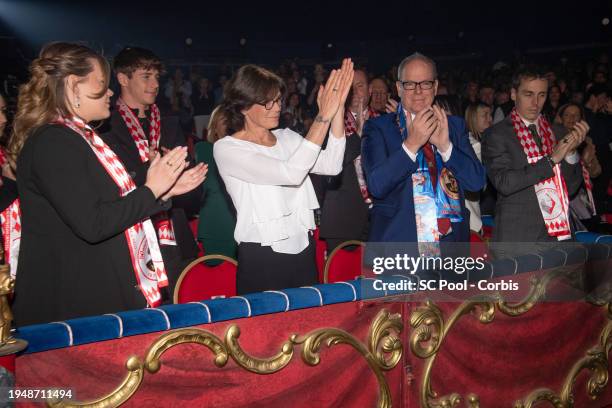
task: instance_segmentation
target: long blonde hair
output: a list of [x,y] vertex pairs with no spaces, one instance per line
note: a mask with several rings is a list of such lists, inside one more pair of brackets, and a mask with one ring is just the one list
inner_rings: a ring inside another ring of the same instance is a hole
[[56,120],[59,115],[66,116],[71,115],[66,94],[66,80],[69,75],[85,78],[94,68],[92,60],[98,61],[105,76],[106,84],[101,94],[93,96],[100,97],[106,95],[110,73],[109,63],[103,57],[91,49],[83,45],[61,42],[55,42],[44,46],[39,55],[30,65],[30,80],[20,87],[16,114],[13,124],[13,130],[8,147],[8,152],[14,164],[28,136],[40,127]]
[[481,102],[470,103],[467,108],[465,112],[465,119],[468,130],[472,135],[476,139],[480,141],[482,136],[477,127],[478,110],[487,108],[487,109],[491,110],[491,107]]

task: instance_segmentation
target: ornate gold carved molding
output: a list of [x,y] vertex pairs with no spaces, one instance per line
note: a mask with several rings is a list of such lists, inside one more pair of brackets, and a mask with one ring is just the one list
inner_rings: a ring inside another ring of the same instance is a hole
[[548,402],[557,408],[566,408],[574,406],[574,399],[573,390],[575,382],[579,374],[586,370],[590,371],[590,376],[587,382],[587,393],[591,400],[595,400],[601,394],[608,383],[609,377],[608,369],[609,367],[609,354],[612,347],[612,322],[609,322],[602,331],[598,345],[588,350],[583,358],[576,362],[565,379],[559,395],[547,388],[538,389],[529,394],[524,400],[517,401],[514,406],[516,408],[531,408],[538,402],[544,401]]
[[143,379],[144,373],[142,361],[137,356],[130,356],[126,363],[127,375],[120,385],[108,395],[95,400],[83,403],[69,400],[48,400],[47,405],[51,407],[76,408],[82,407],[86,408],[117,407],[126,402],[138,389]]
[[[462,401],[462,397],[456,393],[439,397],[432,387],[431,382],[432,369],[439,350],[446,336],[459,319],[466,314],[475,314],[481,323],[488,323],[493,320],[495,313],[495,297],[478,297],[460,304],[445,323],[441,310],[430,301],[419,307],[412,313],[410,320],[413,331],[410,336],[410,343],[411,351],[418,357],[426,360],[423,369],[423,378],[420,391],[420,402],[422,407],[432,408],[445,407],[455,407]],[[479,406],[478,397],[472,394],[468,396],[469,405],[475,408]]]
[[173,347],[186,343],[197,344],[207,347],[214,355],[214,364],[220,368],[226,365],[230,357],[241,367],[250,372],[258,374],[273,374],[285,368],[294,356],[294,347],[301,346],[301,358],[307,365],[316,366],[320,361],[320,351],[322,343],[329,347],[341,344],[349,345],[364,357],[377,379],[379,390],[377,407],[387,408],[392,406],[391,394],[383,372],[394,368],[401,359],[403,348],[399,335],[403,329],[401,314],[392,314],[383,309],[377,315],[370,326],[367,342],[363,343],[346,331],[335,328],[323,328],[312,331],[303,336],[295,334],[281,346],[281,350],[275,356],[268,358],[253,357],[243,350],[238,341],[240,330],[237,325],[230,325],[225,332],[225,342],[212,333],[203,329],[189,328],[171,331],[161,336],[150,345],[146,353],[144,363],[136,356],[131,356],[127,361],[126,366],[128,373],[122,383],[111,393],[94,401],[80,402],[65,400],[47,401],[50,407],[94,407],[99,408],[116,407],[124,403],[139,389],[144,377],[145,370],[151,374],[157,373],[161,367],[161,358],[166,351]]
[[290,341],[286,341],[281,348],[281,351],[271,358],[263,359],[259,359],[251,356],[244,351],[239,345],[238,338],[240,334],[239,326],[233,325],[228,328],[225,337],[225,343],[233,360],[241,367],[251,372],[258,374],[271,374],[277,372],[286,367],[293,357],[293,343]]
[[[417,357],[426,360],[423,368],[422,381],[420,392],[420,403],[422,408],[440,408],[455,407],[461,403],[462,398],[457,392],[439,397],[432,387],[431,380],[432,369],[444,339],[460,318],[471,313],[483,324],[493,322],[496,309],[508,316],[513,317],[521,316],[529,311],[545,296],[547,287],[551,281],[560,278],[566,279],[573,284],[577,283],[574,268],[559,268],[548,272],[545,276],[532,278],[530,290],[523,300],[517,303],[507,303],[498,292],[495,296],[477,296],[462,303],[450,316],[446,322],[440,309],[430,301],[415,309],[410,318],[410,324],[413,329],[409,341],[411,350]],[[612,343],[611,335],[612,323],[609,323],[602,333],[599,345],[588,351],[586,356],[574,365],[559,397],[550,389],[538,389],[531,393],[524,402],[518,400],[514,408],[531,408],[537,401],[549,401],[556,407],[573,407],[573,397],[571,393],[577,375],[584,369],[590,370],[592,375],[588,383],[588,393],[594,400],[608,383],[608,356]],[[476,408],[480,406],[478,396],[474,394],[467,394],[467,407]],[[612,320],[612,302],[605,305],[608,319]]]

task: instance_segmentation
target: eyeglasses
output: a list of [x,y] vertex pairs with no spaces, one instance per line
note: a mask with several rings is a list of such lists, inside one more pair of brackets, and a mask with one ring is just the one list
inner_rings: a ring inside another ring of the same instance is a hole
[[414,90],[418,87],[422,90],[428,90],[432,89],[435,82],[434,80],[427,80],[425,81],[418,82],[410,81],[398,81],[401,85],[404,90]]
[[259,105],[264,106],[266,110],[271,110],[273,107],[276,102],[281,109],[284,103],[284,98],[283,98],[280,96],[275,99],[264,103],[258,103]]

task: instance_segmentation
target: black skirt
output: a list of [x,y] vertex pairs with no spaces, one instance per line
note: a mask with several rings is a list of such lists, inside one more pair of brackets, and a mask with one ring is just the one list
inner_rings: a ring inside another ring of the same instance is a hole
[[237,295],[259,292],[267,290],[280,290],[294,287],[309,286],[318,283],[318,276],[315,259],[315,245],[313,237],[309,233],[309,244],[303,251],[297,254],[289,254],[274,252],[270,246],[263,246],[259,243],[243,242],[239,244],[238,249],[237,290]]

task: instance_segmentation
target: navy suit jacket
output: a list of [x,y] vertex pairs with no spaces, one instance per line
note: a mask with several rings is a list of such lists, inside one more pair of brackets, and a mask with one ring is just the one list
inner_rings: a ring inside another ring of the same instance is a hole
[[[362,163],[366,177],[368,189],[375,200],[371,211],[370,242],[416,242],[417,238],[412,182],[412,175],[418,168],[402,147],[403,138],[396,124],[396,114],[392,113],[368,120],[364,127],[364,137],[362,147]],[[469,242],[469,213],[464,205],[463,190],[478,191],[484,188],[486,181],[485,170],[475,154],[469,140],[464,120],[456,116],[448,116],[450,142],[453,146],[450,159],[442,165],[451,170],[459,185],[463,222],[452,223],[453,232],[451,240],[459,242]]]

